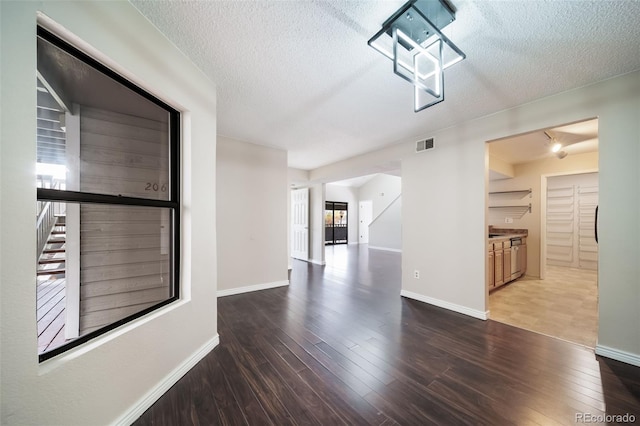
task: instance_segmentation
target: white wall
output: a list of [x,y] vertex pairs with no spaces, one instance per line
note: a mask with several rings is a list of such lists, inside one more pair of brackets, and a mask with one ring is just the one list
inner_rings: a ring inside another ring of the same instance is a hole
[[523,199],[507,203],[517,205],[532,203],[532,211],[523,215],[520,219],[514,217],[513,224],[505,224],[503,217],[500,221],[497,215],[492,214],[488,215],[488,224],[500,228],[509,228],[528,229],[527,276],[540,277],[541,207],[541,198],[547,195],[541,193],[541,176],[546,175],[584,171],[594,171],[598,169],[598,152],[570,155],[561,160],[555,157],[539,160],[514,166],[514,178],[493,181],[489,182],[488,191],[506,191],[527,189],[532,188],[531,198],[527,197]]
[[359,188],[358,196],[360,201],[372,200],[372,221],[369,227],[369,247],[389,249],[401,251],[402,247],[402,204],[401,200],[402,188],[402,179],[397,176],[382,173],[377,175]]
[[[598,353],[640,364],[640,305],[640,244],[640,167],[640,72],[635,72],[589,86],[566,92],[458,125],[426,137],[435,137],[435,149],[415,154],[413,140],[310,171],[311,179],[333,179],[350,175],[352,170],[360,170],[397,160],[402,160],[403,226],[403,294],[479,317],[485,317],[487,297],[485,282],[486,209],[488,181],[485,173],[488,157],[485,151],[486,141],[595,117],[599,118],[599,167],[600,175],[599,314]],[[414,269],[421,270],[420,280],[413,278]]]
[[325,197],[326,201],[344,202],[348,203],[348,210],[347,214],[348,224],[348,243],[353,244],[358,244],[358,225],[359,221],[358,216],[358,189],[356,188],[343,186],[332,184],[326,184],[325,191]]
[[[108,424],[120,421],[130,422],[158,396],[150,393],[159,385],[177,380],[183,367],[203,356],[217,342],[215,198],[216,115],[215,86],[127,2],[4,2],[0,4],[2,61],[0,65],[1,113],[0,176],[0,241],[0,325],[0,390],[1,424]],[[181,300],[39,365],[37,354],[34,227],[36,190],[35,185],[36,95],[35,86],[36,52],[36,13],[39,9],[105,55],[102,59],[109,63],[113,61],[128,70],[129,77],[163,98],[183,113],[183,156]]]
[[220,249],[218,253],[218,290],[228,294],[246,287],[258,285],[288,285],[287,270],[287,225],[288,207],[287,196],[287,152],[218,136],[217,152],[217,244]]
[[309,261],[316,264],[325,265],[325,254],[324,250],[325,232],[324,222],[325,202],[325,184],[317,184],[309,187]]
[[359,201],[372,200],[372,217],[374,221],[402,192],[402,179],[397,176],[381,173],[359,187],[358,194]]
[[[482,219],[486,202],[483,182],[485,155],[484,142],[506,136],[595,117],[599,117],[600,162],[600,228],[601,232],[599,281],[600,291],[600,315],[599,346],[640,356],[640,332],[629,324],[637,324],[640,319],[640,291],[638,267],[640,231],[638,209],[640,205],[640,178],[637,165],[640,158],[639,130],[640,74],[634,73],[584,88],[560,94],[451,128],[435,135],[437,147],[432,153],[403,162],[403,194],[405,207],[403,211],[403,288],[430,299],[434,303],[440,303],[480,317],[486,309],[486,292],[483,288],[485,265],[484,259],[485,229]],[[411,270],[427,268],[430,272],[425,280],[412,279]]]
[[402,251],[402,196],[395,198],[395,200],[369,225],[369,248],[384,249],[394,251]]

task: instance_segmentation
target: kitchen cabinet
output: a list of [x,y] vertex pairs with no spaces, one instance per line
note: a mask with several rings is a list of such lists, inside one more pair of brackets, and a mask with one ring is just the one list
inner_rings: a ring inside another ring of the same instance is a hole
[[503,265],[503,252],[502,248],[498,249],[494,249],[494,284],[493,288],[495,288],[503,284],[504,284]]
[[503,271],[504,283],[511,281],[511,277],[512,273],[511,268],[511,260],[512,254],[510,241],[505,241],[503,247]]
[[494,247],[491,242],[488,246],[488,252],[487,257],[488,255],[487,272],[487,286],[490,291],[495,285],[495,266],[494,251]]
[[[526,234],[523,236],[513,234],[510,236],[500,236],[490,239],[498,241],[490,241],[487,246],[487,275],[486,279],[488,291],[491,291],[524,275],[526,271],[526,259],[527,255],[526,240]],[[518,242],[516,238],[520,240],[520,245],[515,245]],[[512,248],[512,237],[515,242]]]

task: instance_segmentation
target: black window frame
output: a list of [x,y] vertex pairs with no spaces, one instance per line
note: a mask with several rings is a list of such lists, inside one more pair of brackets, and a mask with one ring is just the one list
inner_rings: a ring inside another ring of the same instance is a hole
[[43,362],[145,315],[180,299],[180,184],[181,180],[180,159],[181,136],[180,127],[180,112],[155,96],[149,93],[111,69],[67,42],[42,27],[37,26],[37,37],[41,38],[80,60],[115,81],[164,109],[169,113],[169,181],[170,185],[169,200],[161,200],[111,195],[74,191],[37,188],[37,201],[65,202],[70,203],[99,204],[168,208],[171,212],[171,245],[170,268],[173,287],[173,296],[159,303],[103,327],[99,329],[78,337],[65,344],[39,355],[39,362]]

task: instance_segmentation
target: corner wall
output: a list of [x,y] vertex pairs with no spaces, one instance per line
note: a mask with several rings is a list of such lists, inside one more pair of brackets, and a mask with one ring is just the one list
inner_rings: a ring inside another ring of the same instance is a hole
[[217,146],[217,244],[220,249],[218,253],[218,296],[227,295],[288,284],[287,239],[288,232],[287,227],[288,208],[287,193],[287,151],[260,146],[219,136]]
[[[0,3],[1,62],[0,67],[1,114],[0,189],[2,200],[0,207],[0,359],[0,424],[58,424],[73,425],[131,423],[194,363],[214,347],[217,341],[215,198],[216,87],[128,2],[4,2]],[[181,300],[143,317],[39,365],[37,354],[35,271],[35,149],[36,98],[35,81],[36,59],[36,22],[38,9],[103,54],[100,58],[151,92],[155,93],[182,112],[182,213]]]
[[402,190],[402,179],[397,176],[380,173],[360,187],[358,193],[359,201],[372,201],[372,221],[369,226],[369,247],[394,251],[401,251],[402,247],[402,202],[401,198]]
[[316,184],[309,187],[309,262],[320,265],[325,265],[325,230],[324,221],[325,203],[326,199],[325,194],[325,184]]
[[398,196],[369,226],[369,248],[402,252],[402,197]]
[[363,201],[372,200],[372,219],[375,220],[402,192],[402,178],[396,176],[380,173],[361,186],[358,191],[358,197],[359,201]]

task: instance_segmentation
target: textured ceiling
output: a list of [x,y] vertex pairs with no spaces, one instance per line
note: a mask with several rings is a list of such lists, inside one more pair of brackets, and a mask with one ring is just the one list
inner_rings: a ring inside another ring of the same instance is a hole
[[[489,144],[489,151],[491,155],[496,157],[503,161],[514,165],[526,163],[546,158],[551,158],[556,155],[550,150],[554,142],[562,144],[561,150],[570,155],[598,151],[598,119],[593,119],[547,129],[548,137],[543,129],[494,141]],[[551,141],[549,136],[553,137]]]
[[552,1],[536,0],[514,1],[452,1],[457,11],[455,22],[444,29],[444,33],[466,53],[467,59],[445,71],[446,101],[418,113],[412,112],[412,86],[392,73],[392,62],[368,46],[367,41],[404,1],[343,0],[311,1],[155,1],[130,0],[144,15],[217,84],[218,133],[227,137],[288,150],[290,167],[311,169],[395,143],[427,137],[437,130],[553,94],[640,69],[640,1]]

